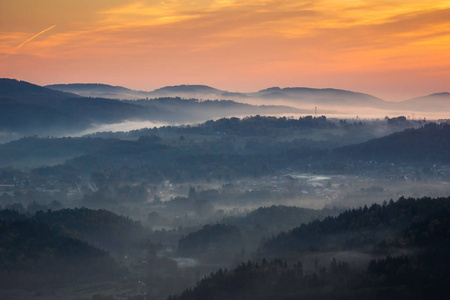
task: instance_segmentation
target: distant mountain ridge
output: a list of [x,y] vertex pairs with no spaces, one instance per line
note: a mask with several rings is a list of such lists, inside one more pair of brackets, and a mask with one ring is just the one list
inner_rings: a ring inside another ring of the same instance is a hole
[[[26,82],[6,78],[0,80],[0,141],[5,141],[35,134],[49,136],[71,135],[94,128],[99,128],[103,124],[116,124],[129,121],[138,122],[146,121],[169,124],[189,124],[202,122],[212,119],[235,116],[241,117],[249,115],[312,114],[315,106],[320,108],[320,114],[361,114],[374,108],[380,114],[391,115],[420,116],[427,111],[446,119],[450,112],[450,92],[438,93],[401,102],[388,102],[371,95],[336,89],[319,89],[300,87],[283,88],[273,87],[253,93],[228,92],[203,85],[181,85],[164,87],[151,92],[135,91],[123,87],[100,84],[83,84],[55,85],[43,87]],[[141,99],[139,100],[120,101],[116,99]],[[208,99],[229,99],[227,100],[206,100]]]
[[290,105],[297,108],[301,108],[315,106],[328,107],[331,109],[335,107],[344,108],[371,108],[387,110],[427,112],[446,112],[450,111],[450,93],[446,92],[438,93],[399,102],[390,102],[368,94],[339,89],[329,88],[322,89],[305,87],[288,87],[284,88],[276,87],[272,87],[255,92],[244,93],[224,91],[216,88],[204,85],[182,85],[168,86],[156,89],[152,91],[137,91],[117,86],[112,86],[101,84],[60,84],[56,85],[48,85],[49,88],[72,93],[87,97],[102,97],[118,99],[139,99],[163,97],[177,97],[186,98],[230,100],[241,101],[253,103],[257,100],[261,103]]
[[245,94],[237,93],[231,93],[227,91],[224,91],[204,85],[182,85],[168,86],[156,89],[152,91],[138,91],[119,86],[113,86],[105,84],[91,83],[82,84],[79,83],[75,84],[55,84],[45,86],[48,88],[60,91],[74,93],[86,97],[105,97],[115,99],[124,99],[131,100],[148,98],[167,97],[198,98],[203,98],[213,100],[218,98],[231,96],[236,97],[245,97]]
[[450,93],[446,92],[439,93],[434,93],[426,96],[418,97],[404,101],[400,102],[399,105],[403,108],[414,107],[418,110],[423,111],[450,111]]
[[[168,97],[148,100],[148,93],[130,90],[122,87],[99,84],[83,84],[57,85],[49,86],[56,89],[43,87],[26,82],[6,78],[0,80],[0,142],[32,135],[57,136],[77,134],[93,128],[97,128],[104,124],[116,124],[126,122],[149,122],[170,124],[183,122],[188,124],[194,122],[203,122],[211,119],[246,114],[244,115],[291,113],[301,113],[301,110],[284,106],[258,106],[230,101],[199,101],[195,99],[188,100]],[[120,101],[112,98],[122,98],[127,95],[139,95],[139,101]],[[181,86],[174,88],[160,89],[165,93],[172,90],[181,90],[192,87]],[[204,86],[193,86],[197,91],[212,90]],[[90,93],[89,98],[85,93]]]
[[359,97],[369,99],[373,101],[384,101],[376,97],[366,94],[344,90],[328,88],[324,89],[320,89],[303,87],[286,87],[288,88],[273,87],[250,93],[229,92],[204,85],[183,85],[167,86],[146,92],[133,90],[119,86],[114,86],[103,84],[88,83],[84,84],[57,84],[45,86],[51,89],[73,93],[85,96],[89,93],[99,94],[104,93],[112,94],[117,93],[117,97],[124,93],[135,94],[136,96],[155,97],[178,97],[198,95],[210,96],[214,95],[217,96],[266,98],[267,99],[277,99],[277,97],[290,99],[292,98],[305,97],[313,95],[332,96],[350,97],[354,98]]
[[272,87],[274,88],[265,89],[253,94],[254,96],[269,100],[287,100],[289,104],[299,103],[309,103],[319,105],[328,105],[333,106],[338,105],[348,105],[352,106],[382,108],[387,103],[384,100],[367,94],[344,90],[328,88],[321,89],[302,87],[290,87],[286,88]]
[[54,90],[73,93],[85,97],[96,97],[116,99],[132,99],[143,98],[148,97],[147,92],[136,91],[120,86],[113,86],[105,84],[95,83],[75,83],[71,84],[60,84],[48,85],[44,87]]
[[157,89],[152,92],[180,92],[185,93],[183,92],[192,93],[200,93],[198,92],[205,93],[220,93],[224,92],[217,89],[204,85],[178,85],[176,86],[168,86]]
[[50,88],[54,90],[59,90],[61,89],[77,91],[81,90],[90,91],[103,91],[108,92],[112,90],[112,91],[123,92],[137,92],[130,89],[124,87],[118,86],[113,86],[105,84],[95,83],[90,83],[86,84],[80,83],[74,83],[72,84],[68,84],[66,85],[62,84],[58,84],[45,86],[45,87]]

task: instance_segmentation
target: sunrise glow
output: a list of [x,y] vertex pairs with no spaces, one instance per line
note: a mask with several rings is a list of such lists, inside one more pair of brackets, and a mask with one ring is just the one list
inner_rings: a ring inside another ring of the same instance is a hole
[[356,0],[292,1],[142,1],[125,0],[99,1],[36,1],[16,0],[1,2],[0,9],[0,77],[15,78],[41,84],[80,82],[99,82],[124,86],[140,90],[149,90],[167,85],[182,84],[204,84],[227,90],[254,91],[272,86],[299,86],[340,88],[369,93],[387,100],[398,100],[449,90],[450,74],[450,1],[360,1]]

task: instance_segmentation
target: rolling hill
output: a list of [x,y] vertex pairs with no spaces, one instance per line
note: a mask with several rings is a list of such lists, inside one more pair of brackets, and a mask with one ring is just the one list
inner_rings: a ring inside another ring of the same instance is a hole
[[94,83],[90,84],[75,83],[73,84],[57,84],[44,86],[47,88],[58,91],[74,93],[80,96],[87,97],[95,97],[115,99],[140,99],[144,98],[149,97],[149,92],[144,92],[132,90],[124,87],[118,86],[114,86],[103,84],[98,84]]
[[385,108],[387,103],[387,102],[379,98],[366,94],[344,90],[327,88],[328,89],[320,89],[301,87],[281,88],[277,87],[267,88],[256,93],[252,93],[250,96],[270,101],[282,101],[290,105],[297,106],[301,104],[308,104],[334,107],[335,106],[364,107],[379,108]]
[[132,100],[149,98],[168,97],[194,98],[205,99],[224,99],[222,98],[232,99],[242,97],[246,97],[246,95],[241,93],[231,93],[226,91],[222,91],[205,85],[184,85],[168,86],[156,89],[152,91],[138,91],[119,86],[114,86],[103,84],[89,83],[83,84],[61,84],[47,85],[46,87],[54,90],[74,93],[81,96],[88,97],[99,97],[115,99],[125,99]]
[[84,96],[90,96],[107,97],[117,99],[125,99],[128,95],[128,99],[135,99],[163,97],[175,97],[205,99],[226,99],[246,101],[247,100],[261,100],[268,103],[278,101],[283,101],[297,107],[305,104],[328,105],[351,105],[361,107],[384,107],[385,101],[370,95],[366,94],[336,89],[319,89],[300,87],[284,88],[274,87],[250,93],[228,92],[204,85],[187,85],[167,86],[147,92],[136,91],[120,87],[101,84],[60,84],[46,86],[52,89],[73,93]]
[[[0,79],[0,102],[2,106],[0,113],[0,140],[7,141],[25,136],[36,135],[54,136],[73,135],[103,124],[116,124],[128,121],[143,121],[162,122],[171,124],[203,122],[211,119],[237,115],[273,114],[284,113],[301,113],[302,111],[294,108],[281,106],[258,106],[228,101],[201,101],[194,99],[184,100],[186,99],[168,97],[149,100],[145,96],[151,93],[133,91],[125,88],[98,84],[79,84],[50,86],[51,88],[43,87],[22,81],[11,79]],[[190,90],[192,95],[198,92],[202,93],[216,90],[203,86],[181,86],[177,87],[168,87],[155,91],[152,95],[166,95],[180,91]],[[142,100],[134,101],[120,101],[115,99],[101,98],[90,98],[86,96],[109,96],[115,98],[123,98],[125,94],[138,97]]]
[[431,123],[417,129],[409,129],[359,144],[341,147],[334,150],[334,153],[342,158],[353,160],[371,160],[381,162],[399,162],[403,163],[408,162],[437,162],[448,163],[450,160],[450,125],[445,123],[439,124]]
[[450,112],[450,93],[446,92],[441,93],[436,93],[421,97],[419,97],[403,101],[396,104],[399,108],[404,109],[427,112],[429,111],[434,112],[436,111],[441,112]]
[[450,112],[450,93],[444,92],[397,102],[386,101],[368,94],[339,89],[327,88],[322,89],[303,87],[289,87],[285,88],[273,87],[254,92],[247,93],[226,91],[203,85],[184,85],[168,86],[149,91],[137,91],[118,86],[113,86],[102,84],[57,84],[46,86],[55,90],[73,93],[85,97],[97,97],[134,100],[139,99],[177,97],[187,99],[191,98],[202,99],[227,99],[250,104],[261,103],[269,105],[280,104],[302,109],[308,107],[319,106],[322,112],[336,109],[343,113],[347,112],[353,114],[356,108],[360,114],[364,114],[363,108],[367,108],[386,111],[386,115],[410,113],[439,112]]
[[72,134],[85,129],[97,123],[115,123],[132,119],[149,119],[157,113],[161,115],[161,111],[115,100],[85,98],[74,94],[57,91],[29,83],[10,79],[0,79],[0,102],[2,106],[0,113],[0,131],[17,133],[24,135],[51,135]]

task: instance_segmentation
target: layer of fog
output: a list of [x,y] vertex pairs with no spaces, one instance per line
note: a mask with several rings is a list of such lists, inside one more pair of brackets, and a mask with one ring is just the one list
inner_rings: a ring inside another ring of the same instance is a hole
[[142,121],[127,121],[123,122],[110,124],[95,124],[90,128],[75,134],[74,136],[81,136],[90,134],[98,132],[125,132],[145,128],[150,128],[166,126],[176,126],[180,124],[173,124],[166,122]]
[[[147,185],[148,194],[147,201],[143,203],[133,199],[119,205],[107,202],[92,204],[77,201],[64,204],[70,206],[85,206],[96,209],[105,208],[119,214],[127,216],[140,221],[154,230],[176,230],[180,227],[195,227],[204,224],[219,222],[225,218],[235,216],[243,216],[261,207],[269,207],[273,205],[291,206],[316,210],[337,208],[342,209],[355,208],[376,203],[380,204],[384,201],[395,200],[402,196],[417,198],[428,196],[433,197],[445,197],[450,195],[450,185],[448,181],[440,177],[435,178],[409,179],[399,175],[393,174],[384,178],[374,178],[361,176],[306,174],[287,174],[274,177],[250,178],[228,181],[196,181],[180,183],[172,183],[168,181],[157,185],[151,184]],[[192,196],[192,189],[196,194]]]
[[[241,259],[245,261],[251,259],[263,236],[276,235],[278,228],[268,222],[264,227],[257,224],[252,227],[248,225],[238,227],[246,237],[241,245],[224,249],[233,254],[238,254],[245,248],[245,253],[240,256],[223,258],[221,262],[212,261],[211,250],[198,254],[198,257],[184,257],[177,253],[178,242],[182,237],[199,230],[206,224],[238,224],[232,220],[236,217],[245,218],[247,214],[261,207],[268,207],[272,205],[284,205],[315,209],[354,208],[390,200],[400,197],[445,196],[450,195],[450,184],[443,178],[424,178],[420,180],[411,180],[407,178],[374,178],[358,176],[313,174],[301,173],[288,173],[258,179],[246,178],[230,181],[213,181],[207,180],[178,183],[165,182],[147,186],[148,196],[144,203],[129,198],[129,203],[110,203],[106,202],[90,208],[104,208],[140,221],[148,232],[146,238],[155,245],[159,245],[156,257],[142,257],[128,252],[124,253],[131,267],[138,269],[147,268],[155,278],[166,278],[170,276],[184,288],[204,276],[221,268],[233,268]],[[293,262],[302,261],[305,272],[312,273],[323,267],[328,267],[334,257],[338,261],[350,262],[352,267],[364,269],[369,261],[375,257],[373,254],[353,251],[343,252],[320,252],[292,257]],[[202,193],[215,189],[220,193],[229,188],[234,189],[234,195],[241,201],[231,201],[210,197],[203,201],[201,197]],[[56,193],[45,202],[38,203],[44,211],[51,206],[50,199],[55,199],[61,202],[62,207],[81,207],[80,202],[73,198],[61,199]],[[261,199],[259,195],[264,195],[267,190],[276,191],[273,198]],[[182,197],[180,203],[187,204],[179,209],[172,204],[177,197]],[[30,199],[28,203],[24,202],[23,206],[32,214],[33,204]],[[150,274],[137,278],[152,285]],[[161,289],[155,299],[164,299],[166,293]],[[179,278],[174,274],[187,274],[192,274],[188,279]],[[2,201],[2,207],[9,207]],[[193,206],[187,205],[192,199]],[[300,226],[300,222],[292,226]],[[194,188],[197,196],[192,192]]]
[[[400,116],[404,116],[411,120],[426,120],[428,121],[448,118],[449,117],[437,114],[425,114],[427,116],[415,114],[413,118],[411,114],[403,114],[391,112],[379,111],[373,113],[365,112],[357,114],[357,112],[339,113],[323,113],[319,110],[316,115],[313,110],[311,114],[292,114],[288,113],[278,114],[258,114],[261,116],[282,118],[283,117],[296,119],[308,116],[324,116],[330,119],[338,119],[345,120],[348,122],[364,122],[372,120],[381,120],[387,117],[392,118]],[[118,123],[108,124],[97,124],[85,130],[74,133],[60,134],[56,136],[61,137],[68,136],[75,137],[79,137],[100,132],[124,132],[149,128],[155,128],[166,126],[178,126],[187,125],[194,126],[210,120],[217,120],[221,118],[215,118],[205,119],[207,118],[200,120],[196,119],[191,121],[181,123],[173,122],[138,121],[126,121]],[[5,135],[0,136],[0,142],[7,142],[19,138],[18,134],[12,135],[3,134]],[[255,116],[255,115],[248,114],[246,115],[237,115],[236,118],[243,118]]]

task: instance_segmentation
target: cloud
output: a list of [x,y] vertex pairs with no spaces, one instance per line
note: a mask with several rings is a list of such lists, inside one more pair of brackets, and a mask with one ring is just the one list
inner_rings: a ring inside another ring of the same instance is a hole
[[[314,51],[330,50],[335,51],[363,51],[374,47],[388,49],[404,42],[416,42],[425,43],[429,39],[437,40],[439,35],[445,34],[443,27],[447,26],[445,20],[450,19],[441,1],[432,1],[427,6],[421,1],[410,1],[407,6],[394,1],[338,1],[334,0],[314,1],[277,1],[273,0],[261,1],[193,1],[188,7],[185,1],[141,1],[102,9],[97,12],[97,21],[90,24],[89,29],[66,31],[66,34],[58,34],[36,45],[35,53],[39,55],[39,46],[43,51],[47,44],[57,44],[59,53],[95,53],[102,52],[106,54],[147,53],[153,49],[166,48],[169,54],[172,47],[195,52],[208,51],[216,51],[223,46],[229,51],[236,51],[242,53],[241,47],[250,43],[255,44],[263,51],[276,48],[278,52],[264,53],[269,58],[276,54],[281,55],[297,51],[284,46],[308,48]],[[49,28],[19,45],[16,49],[20,47],[51,28]]]
[[[76,13],[73,18],[67,8],[59,19],[51,19],[38,15],[32,20],[43,20],[57,24],[60,31],[45,38],[28,43],[53,27],[48,28],[29,39],[30,31],[47,25],[30,24],[28,29],[17,29],[0,32],[0,53],[11,53],[13,48],[22,50],[2,62],[15,72],[49,72],[56,72],[66,77],[83,79],[87,76],[98,82],[112,77],[118,85],[126,77],[132,82],[156,82],[166,84],[197,82],[213,84],[217,82],[230,89],[233,80],[242,86],[249,82],[264,81],[273,84],[276,79],[282,85],[309,84],[317,86],[334,86],[337,78],[351,82],[364,79],[370,82],[363,74],[390,72],[399,78],[407,78],[412,73],[422,76],[421,71],[448,69],[450,65],[450,5],[449,1],[397,0],[301,0],[252,0],[238,1],[192,0],[188,1],[174,0],[102,0],[99,5],[87,0],[73,9]],[[450,79],[448,72],[442,75],[433,75],[433,79],[440,82]],[[59,15],[55,10],[45,16]],[[32,62],[33,68],[22,67]],[[29,19],[23,18],[21,27]],[[67,68],[60,68],[62,62]],[[146,86],[133,86],[141,89]]]

